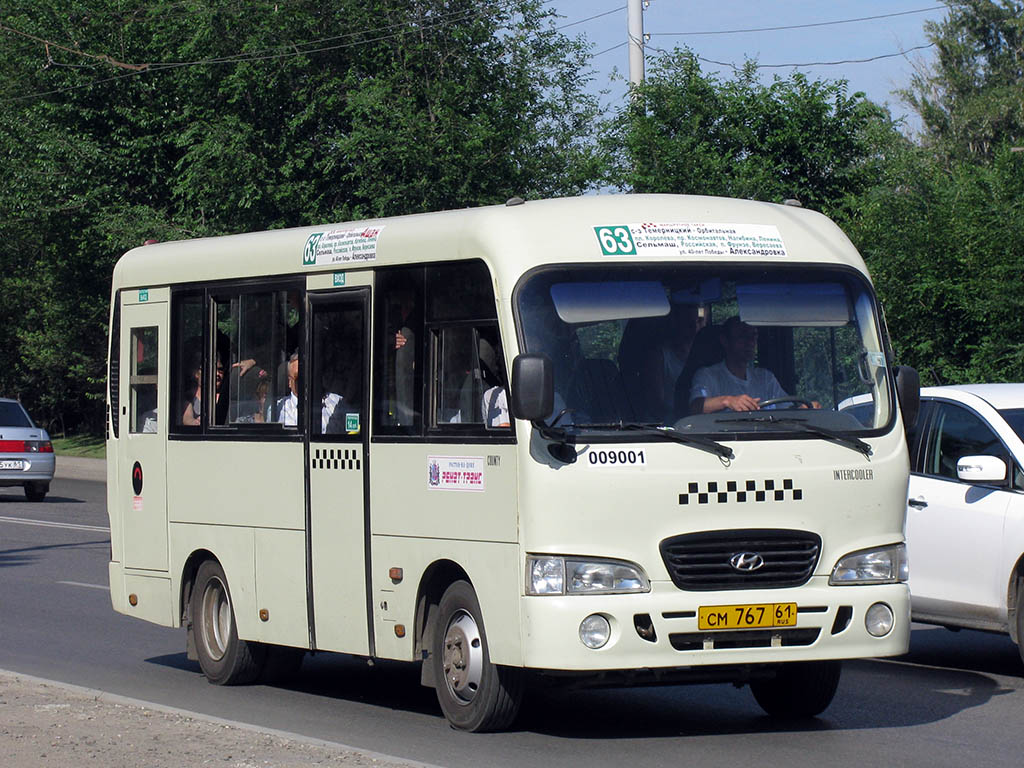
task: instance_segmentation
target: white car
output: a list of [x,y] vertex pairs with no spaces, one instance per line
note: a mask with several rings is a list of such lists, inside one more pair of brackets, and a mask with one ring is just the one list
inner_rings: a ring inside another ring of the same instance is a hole
[[51,442],[46,431],[36,426],[23,406],[16,400],[0,398],[0,487],[23,486],[27,501],[42,502],[47,493],[55,470],[55,459]]
[[[909,434],[911,466],[906,527],[913,620],[925,623],[1009,633],[1024,654],[1024,496],[1024,384],[981,384],[923,388],[917,427]],[[859,418],[869,418],[871,405],[856,397],[840,405]]]

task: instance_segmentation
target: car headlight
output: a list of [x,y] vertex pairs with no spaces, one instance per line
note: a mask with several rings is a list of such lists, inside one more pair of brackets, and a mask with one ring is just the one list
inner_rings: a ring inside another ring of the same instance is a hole
[[527,556],[527,576],[526,591],[528,595],[594,594],[611,594],[650,591],[650,583],[642,569],[634,564],[622,561],[585,559],[554,556]]
[[830,585],[877,584],[904,582],[908,580],[908,565],[905,544],[897,544],[875,549],[863,550],[845,555],[836,563],[829,580]]

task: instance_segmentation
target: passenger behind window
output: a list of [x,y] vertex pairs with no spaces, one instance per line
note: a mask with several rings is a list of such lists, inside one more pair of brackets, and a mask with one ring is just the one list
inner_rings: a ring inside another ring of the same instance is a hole
[[[272,418],[270,412],[267,415],[268,420],[278,422],[285,426],[298,426],[298,403],[299,354],[296,349],[289,357],[287,364],[287,376],[288,394],[278,400],[275,405]],[[346,408],[340,407],[343,399],[341,395],[335,392],[325,390],[322,396],[319,410],[320,418],[319,434],[344,433],[349,431],[356,433],[360,430],[357,425],[354,430],[346,430]]]
[[287,361],[285,370],[288,393],[276,401],[272,413],[267,412],[267,421],[280,423],[286,426],[297,426],[298,420],[298,397],[299,353],[296,348],[290,355]]
[[489,428],[510,428],[510,417],[507,399],[503,360],[500,344],[493,344],[485,338],[479,338],[479,356],[482,379],[486,388],[482,400],[482,413],[485,426]]

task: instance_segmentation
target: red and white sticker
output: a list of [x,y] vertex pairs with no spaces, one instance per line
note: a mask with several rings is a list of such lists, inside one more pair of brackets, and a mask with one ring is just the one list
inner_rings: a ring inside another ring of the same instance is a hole
[[428,456],[427,481],[429,490],[468,491],[483,491],[485,487],[484,457],[468,457]]

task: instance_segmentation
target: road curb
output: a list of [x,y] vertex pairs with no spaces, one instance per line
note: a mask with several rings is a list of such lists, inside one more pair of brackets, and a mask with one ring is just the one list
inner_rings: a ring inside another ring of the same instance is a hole
[[153,702],[124,696],[100,690],[49,679],[37,677],[0,668],[0,676],[19,681],[24,681],[34,685],[48,686],[88,697],[103,703],[145,709],[223,726],[227,726],[249,732],[263,734],[323,748],[342,750],[360,755],[371,760],[407,765],[413,768],[443,768],[443,766],[419,762],[396,756],[363,749],[339,742],[320,739],[298,733],[279,730],[212,716],[199,712],[167,706]]

